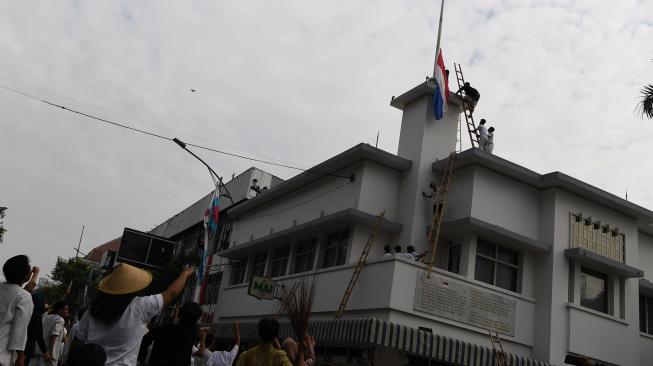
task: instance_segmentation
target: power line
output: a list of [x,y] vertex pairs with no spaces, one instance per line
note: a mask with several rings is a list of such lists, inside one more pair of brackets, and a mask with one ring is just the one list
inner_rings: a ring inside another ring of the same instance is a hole
[[[133,127],[106,119],[52,102],[12,88],[0,84],[0,88],[4,89],[23,96],[42,102],[56,108],[109,124],[111,125],[165,140],[173,141],[173,138],[168,137],[141,129]],[[326,173],[317,171],[274,162],[250,157],[239,154],[232,153],[196,144],[186,143],[188,145],[201,149],[225,155],[239,158],[262,163],[301,171],[311,173],[327,176],[331,176],[346,179],[353,180],[353,176],[347,176],[330,173]]]
[[291,165],[295,163],[286,161],[269,156],[262,155],[249,151],[231,146],[218,141],[195,135],[158,124],[134,117],[89,103],[84,101],[67,96],[20,81],[6,76],[0,75],[0,78],[30,88],[71,101],[105,112],[109,113],[137,122],[145,124],[176,133],[221,146],[234,150],[269,159],[278,162]]

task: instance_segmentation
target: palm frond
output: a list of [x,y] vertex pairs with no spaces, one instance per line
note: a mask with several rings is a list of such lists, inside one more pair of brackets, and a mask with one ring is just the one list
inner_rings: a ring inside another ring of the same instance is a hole
[[641,95],[640,96],[640,101],[637,106],[638,111],[642,118],[646,117],[649,119],[653,119],[653,84],[649,84],[645,86],[640,90]]

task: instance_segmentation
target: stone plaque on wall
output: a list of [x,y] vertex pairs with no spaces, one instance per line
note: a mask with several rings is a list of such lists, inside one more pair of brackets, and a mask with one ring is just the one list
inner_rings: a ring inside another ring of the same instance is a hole
[[417,274],[414,308],[416,310],[478,327],[496,331],[507,335],[514,336],[515,330],[516,306],[516,300],[488,291],[479,289],[467,284],[461,283],[439,276],[432,274],[429,280],[427,274],[422,272]]

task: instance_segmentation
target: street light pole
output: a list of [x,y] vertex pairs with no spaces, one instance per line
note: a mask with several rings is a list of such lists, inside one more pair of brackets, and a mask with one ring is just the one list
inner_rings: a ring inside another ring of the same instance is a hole
[[225,191],[225,196],[230,199],[232,205],[234,202],[226,186],[223,182],[221,177],[202,159],[194,153],[188,149],[185,143],[177,138],[173,138],[173,140],[176,144],[189,153],[207,167],[214,181],[217,177],[217,180],[222,187]]

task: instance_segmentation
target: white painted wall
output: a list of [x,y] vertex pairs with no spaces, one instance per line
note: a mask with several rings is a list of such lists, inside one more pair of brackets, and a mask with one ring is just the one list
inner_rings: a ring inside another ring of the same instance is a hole
[[479,219],[533,239],[539,239],[539,218],[540,212],[539,205],[540,197],[539,190],[482,167],[474,167],[474,175],[472,216]]
[[653,281],[653,237],[644,233],[640,232],[638,234],[638,253],[637,257],[638,263],[637,268],[644,270],[644,278],[650,281]]

